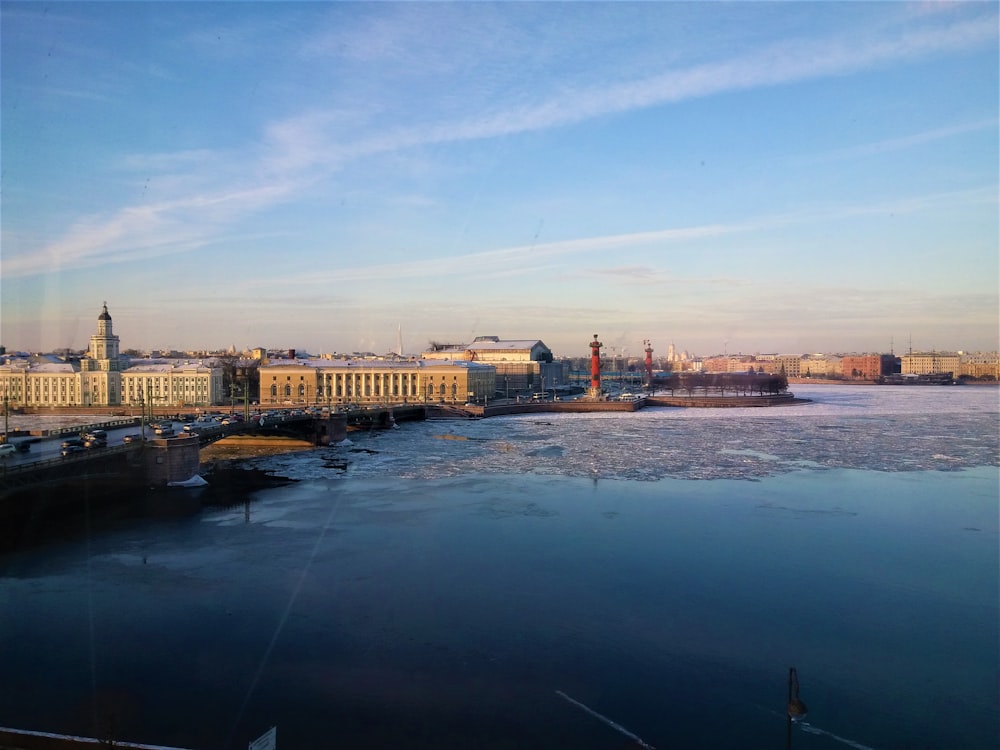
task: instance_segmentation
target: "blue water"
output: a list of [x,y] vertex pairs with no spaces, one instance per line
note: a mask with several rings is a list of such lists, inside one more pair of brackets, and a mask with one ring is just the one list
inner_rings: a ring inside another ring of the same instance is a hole
[[405,425],[400,430],[352,434],[350,445],[252,461],[297,483],[255,493],[243,504],[164,519],[136,519],[0,559],[0,725],[92,735],[109,724],[120,739],[197,748],[237,748],[277,724],[279,748],[621,748],[638,746],[622,730],[657,748],[784,748],[787,668],[796,666],[810,716],[792,735],[795,748],[994,748],[1000,739],[998,592],[998,391],[990,388],[844,388],[799,389],[813,404],[769,410],[650,410],[632,415],[554,415]]

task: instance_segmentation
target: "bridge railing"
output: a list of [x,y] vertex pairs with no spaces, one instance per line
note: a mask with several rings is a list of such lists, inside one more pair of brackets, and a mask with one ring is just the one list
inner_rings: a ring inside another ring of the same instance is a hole
[[141,449],[141,444],[126,444],[101,448],[89,449],[62,457],[41,459],[28,463],[5,465],[0,469],[0,477],[25,474],[48,468],[86,461],[97,458],[134,451]]
[[121,418],[102,422],[51,429],[42,431],[43,435],[52,436],[75,435],[92,430],[99,429],[111,429],[129,426],[139,425],[142,420],[138,417],[132,417],[130,418]]

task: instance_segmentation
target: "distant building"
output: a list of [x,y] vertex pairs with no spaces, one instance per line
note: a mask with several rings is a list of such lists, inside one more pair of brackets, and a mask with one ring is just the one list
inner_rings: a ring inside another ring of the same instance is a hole
[[994,352],[985,354],[981,353],[965,355],[961,356],[960,376],[986,380],[1000,380],[1000,356]]
[[813,354],[801,358],[800,365],[800,371],[804,377],[819,378],[839,378],[842,374],[842,358],[834,355]]
[[223,373],[221,368],[212,367],[200,362],[159,360],[140,361],[135,362],[121,374],[122,392],[120,404],[130,406],[150,405],[155,406],[182,406],[203,407],[225,403],[225,395],[223,391]]
[[892,355],[880,354],[866,354],[864,355],[852,355],[844,356],[841,361],[841,373],[844,378],[849,379],[878,380],[881,376],[893,374],[896,370],[895,365],[896,358]]
[[113,323],[105,302],[98,319],[97,331],[91,336],[88,352],[78,363],[41,358],[14,360],[0,367],[0,392],[11,407],[101,407],[146,404],[166,406],[209,405],[222,403],[222,370],[200,364],[159,361],[151,364],[140,359],[136,364],[120,353],[119,337],[113,333]]
[[900,356],[900,372],[905,375],[910,374],[952,373],[954,377],[958,377],[961,367],[961,356],[956,353],[948,353],[930,352],[928,353],[911,353]]
[[487,401],[493,397],[496,389],[496,369],[490,364],[465,361],[450,361],[335,359],[277,360],[260,368],[259,404],[263,406],[297,405],[302,406],[334,406],[344,404],[462,403],[469,401]]
[[707,358],[703,361],[703,370],[706,372],[714,372],[718,373],[731,372],[746,372],[751,368],[756,369],[757,365],[754,357],[749,355],[729,355],[717,357]]
[[507,396],[530,393],[546,389],[564,386],[568,383],[569,365],[562,361],[553,361],[552,351],[540,340],[505,340],[495,336],[479,336],[470,344],[433,344],[420,355],[422,360],[468,361],[491,364],[495,369],[497,391]]

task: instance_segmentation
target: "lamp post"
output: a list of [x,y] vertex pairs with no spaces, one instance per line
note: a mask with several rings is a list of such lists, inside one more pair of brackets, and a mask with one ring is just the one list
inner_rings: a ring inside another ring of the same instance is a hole
[[5,387],[3,399],[4,411],[4,429],[3,442],[5,445],[8,441],[9,425],[9,405],[8,388],[6,385]]
[[138,397],[140,408],[140,421],[142,441],[145,442],[145,401],[143,397],[143,393],[141,383]]

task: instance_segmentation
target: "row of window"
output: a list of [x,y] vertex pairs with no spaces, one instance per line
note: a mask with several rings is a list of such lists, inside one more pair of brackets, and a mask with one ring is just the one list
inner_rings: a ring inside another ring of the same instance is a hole
[[[318,389],[317,394],[319,398],[346,397],[369,397],[382,395],[377,384],[374,389],[367,384],[362,388],[354,389],[350,383],[345,386],[338,384],[335,389],[328,385],[324,388]],[[286,384],[279,389],[278,384],[272,384],[270,388],[270,395],[273,400],[281,394],[285,398],[291,398],[293,394],[293,388],[290,384]],[[431,397],[436,393],[442,396],[446,396],[448,388],[444,382],[437,386],[432,383],[427,383],[426,394]],[[394,388],[391,393],[385,394],[397,397],[402,396],[417,396],[416,382],[412,382],[409,393],[401,393]],[[306,397],[306,386],[300,383],[295,390],[295,394],[300,400]],[[453,383],[450,387],[450,394],[453,399],[458,397],[458,383]]]

